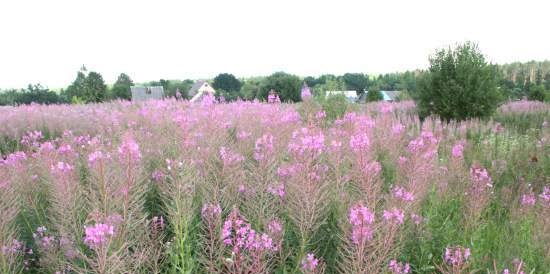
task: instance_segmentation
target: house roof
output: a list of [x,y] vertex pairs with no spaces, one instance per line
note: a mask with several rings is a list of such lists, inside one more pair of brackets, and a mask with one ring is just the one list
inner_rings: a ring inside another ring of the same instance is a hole
[[[402,91],[380,91],[383,97],[383,100],[386,101],[396,101],[401,92]],[[360,97],[359,95],[358,101],[363,103],[366,102],[368,91],[365,91]]]
[[203,80],[197,80],[189,90],[187,95],[193,97],[204,84],[205,83],[207,83],[207,81]]
[[347,90],[345,91],[326,91],[326,96],[339,95],[344,95],[346,97],[351,97],[356,98],[357,96],[357,92],[353,90]]

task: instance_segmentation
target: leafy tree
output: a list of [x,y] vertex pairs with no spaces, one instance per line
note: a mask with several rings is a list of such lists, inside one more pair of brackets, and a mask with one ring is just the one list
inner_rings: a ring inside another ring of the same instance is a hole
[[418,106],[421,117],[425,117],[431,114],[435,114],[447,121],[452,119],[462,120],[474,117],[486,117],[492,114],[496,109],[500,100],[500,94],[497,88],[496,73],[495,67],[487,63],[483,55],[475,43],[467,42],[452,49],[443,49],[436,51],[435,55],[430,58],[430,69],[423,79],[419,88]]
[[92,71],[86,77],[84,84],[84,93],[81,98],[87,103],[93,102],[94,103],[102,102],[105,98],[106,92],[106,86],[102,77],[99,73]]
[[550,91],[550,72],[547,72],[544,78],[544,81],[545,89]]
[[281,100],[282,101],[286,101],[297,102],[302,100],[300,94],[302,83],[301,79],[297,76],[285,73],[286,72],[277,72],[267,77],[266,77],[262,84],[260,91],[259,97],[263,99],[267,99],[268,94],[269,90],[274,89],[278,94]]
[[82,68],[77,72],[77,76],[75,80],[69,86],[64,92],[62,95],[65,99],[67,101],[71,101],[73,97],[77,97],[81,98],[84,96],[85,90],[85,83],[87,72],[86,68],[83,65]]
[[345,83],[348,90],[355,90],[358,94],[362,94],[367,87],[368,85],[368,76],[364,74],[360,73],[345,73],[342,78]]
[[213,88],[217,90],[221,90],[225,91],[225,96],[227,100],[235,99],[239,96],[239,92],[241,88],[242,84],[234,75],[227,73],[221,73],[215,77],[212,84]]
[[247,100],[252,100],[257,97],[257,94],[259,96],[261,88],[261,83],[255,80],[247,80],[242,86],[240,91],[240,95],[242,99]]
[[544,87],[543,85],[532,85],[529,90],[528,97],[529,101],[530,100],[544,101],[547,100],[547,92]]
[[366,96],[366,101],[369,102],[374,102],[383,100],[383,95],[379,90],[375,89],[368,91],[367,95]]
[[130,77],[126,74],[122,73],[118,76],[117,80],[113,86],[111,90],[111,96],[109,96],[113,99],[117,99],[130,100],[131,98],[131,93],[130,89],[134,84]]

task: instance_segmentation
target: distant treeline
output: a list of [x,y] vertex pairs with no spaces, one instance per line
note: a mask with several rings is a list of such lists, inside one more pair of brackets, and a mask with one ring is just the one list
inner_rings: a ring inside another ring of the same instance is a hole
[[[315,77],[309,76],[304,78],[282,72],[277,72],[269,76],[240,79],[229,73],[220,74],[210,81],[219,94],[229,101],[239,98],[246,100],[260,99],[265,100],[270,89],[276,89],[282,101],[300,101],[299,92],[301,86],[304,82],[311,87],[315,96],[324,96],[325,92],[331,90],[355,90],[359,94],[367,90],[401,90],[403,99],[416,97],[417,82],[425,72],[421,70],[373,75],[369,75],[362,73],[346,73],[340,76],[328,74]],[[0,105],[15,105],[35,103],[46,104],[71,103],[94,103],[112,100],[127,100],[131,99],[130,87],[135,83],[126,73],[121,73],[115,83],[111,86],[106,85],[101,74],[93,71],[88,72],[83,66],[77,73],[75,80],[68,87],[56,92],[52,91],[38,84],[30,85],[24,89],[0,90]],[[550,100],[550,61],[537,62],[533,61],[525,63],[514,63],[495,66],[498,84],[501,95],[508,99],[518,99],[526,97],[536,100]],[[142,85],[163,86],[166,96],[173,97],[179,92],[182,98],[188,98],[187,93],[193,84],[194,80],[161,80],[142,83]]]

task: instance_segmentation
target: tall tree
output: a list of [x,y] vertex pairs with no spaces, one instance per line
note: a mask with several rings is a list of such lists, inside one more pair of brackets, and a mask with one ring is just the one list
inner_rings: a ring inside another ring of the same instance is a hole
[[273,88],[278,94],[281,100],[282,101],[286,101],[297,102],[302,100],[300,95],[302,83],[301,79],[297,76],[285,73],[286,72],[277,72],[265,78],[263,82],[259,97],[263,99],[267,99],[268,93]]
[[96,103],[101,102],[105,99],[106,91],[106,86],[102,77],[99,73],[92,71],[87,76],[84,82],[84,93],[82,99],[87,103]]
[[343,81],[345,82],[347,90],[355,90],[358,94],[362,94],[367,87],[368,85],[368,76],[362,73],[347,73],[343,75]]
[[467,42],[452,49],[443,49],[436,51],[435,55],[430,58],[430,66],[429,71],[423,78],[419,91],[418,103],[420,115],[424,117],[434,114],[447,121],[452,120],[462,120],[474,117],[487,117],[495,111],[500,99],[500,95],[497,86],[495,67],[487,63],[483,55],[476,44]]
[[236,93],[241,89],[242,83],[232,74],[226,73],[222,73],[220,74],[219,74],[215,77],[212,85],[215,89],[219,89],[223,90],[227,92]]
[[118,77],[116,81],[111,90],[111,96],[109,96],[113,99],[120,99],[127,100],[131,99],[131,93],[130,89],[134,84],[132,80],[127,74],[123,73],[121,73]]

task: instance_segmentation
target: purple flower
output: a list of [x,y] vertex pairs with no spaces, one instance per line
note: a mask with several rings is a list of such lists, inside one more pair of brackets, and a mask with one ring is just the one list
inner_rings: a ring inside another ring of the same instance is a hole
[[372,225],[374,222],[375,217],[373,212],[366,207],[361,204],[358,204],[350,208],[349,217],[349,221],[352,226],[352,232],[351,238],[354,244],[362,244],[364,241],[372,239],[373,233]]
[[306,273],[314,273],[319,263],[319,261],[312,253],[308,253],[304,259],[302,261],[302,270]]
[[301,99],[304,101],[309,100],[311,97],[312,96],[310,88],[309,88],[305,82],[304,82],[303,86],[301,90]]
[[390,271],[394,274],[405,274],[410,273],[410,265],[407,263],[404,264],[404,263],[399,262],[399,263],[395,260],[391,260],[389,263],[389,267]]
[[135,161],[139,161],[141,158],[141,154],[139,148],[139,146],[131,134],[127,134],[123,137],[123,141],[121,145],[119,146],[118,151],[122,159],[129,159],[135,162]]
[[85,234],[84,243],[88,245],[92,249],[98,248],[104,244],[108,241],[109,237],[114,235],[114,228],[112,225],[100,223],[97,223],[93,226],[89,226],[85,227]]

